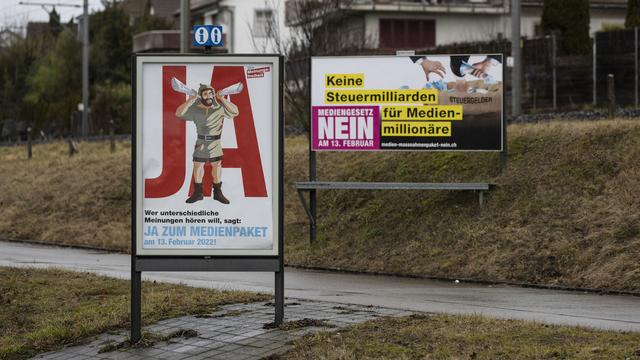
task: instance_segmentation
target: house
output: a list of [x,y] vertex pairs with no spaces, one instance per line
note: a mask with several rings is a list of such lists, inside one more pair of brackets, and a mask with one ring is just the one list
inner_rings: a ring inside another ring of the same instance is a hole
[[146,15],[153,15],[164,19],[170,22],[174,22],[174,13],[180,6],[180,0],[123,0],[119,5],[122,10],[128,15],[130,24],[134,24],[137,19]]
[[[421,49],[454,43],[492,40],[498,38],[509,38],[511,33],[511,0],[330,0],[311,2],[303,0],[190,0],[191,24],[210,24],[223,25],[225,50],[232,53],[278,52],[273,39],[287,43],[293,29],[309,22],[319,24],[322,19],[328,33],[338,42],[356,42],[370,49]],[[627,0],[590,0],[591,20],[591,33],[624,24]],[[172,34],[159,32],[139,34],[134,41],[134,51],[177,51],[179,44],[179,33],[175,30]],[[541,35],[540,19],[544,0],[522,0],[521,19],[521,35],[530,38]],[[180,8],[173,11],[174,23],[179,23]],[[337,14],[344,19],[338,24],[330,22]],[[307,11],[310,3],[317,4],[316,11]],[[131,1],[147,2],[155,0],[126,0]]]
[[[229,53],[263,53],[276,51],[271,40],[275,37],[287,39],[289,31],[284,22],[285,0],[191,0],[191,24],[222,25],[225,36],[224,41]],[[181,15],[179,10],[175,12],[176,19]]]
[[43,38],[47,36],[51,33],[51,28],[48,22],[28,22],[26,30],[26,38],[29,39],[39,38]]
[[[627,0],[590,0],[590,33],[592,37],[595,32],[607,30],[609,28],[624,27],[627,9]],[[522,22],[521,29],[523,36],[530,37],[534,37],[543,36],[540,24],[540,19],[542,14],[543,0],[522,0]]]
[[[499,38],[509,38],[511,30],[511,0],[505,0],[339,0],[319,2],[326,4],[325,9],[318,10],[318,17],[308,14],[301,14],[300,8],[305,6],[304,0],[286,0],[286,25],[291,26],[301,26],[304,21],[316,21],[320,18],[329,19],[337,13],[348,19],[341,28],[332,28],[333,32],[343,35],[351,35],[358,34],[358,40],[365,43],[367,48],[392,49],[420,49],[453,43],[483,41]],[[605,26],[624,24],[626,13],[626,0],[591,0],[590,4],[591,12],[591,33],[601,30]],[[533,37],[541,35],[540,24],[543,0],[522,0],[521,19],[521,32],[523,37]],[[333,13],[327,11],[326,7],[333,9]]]
[[6,48],[10,47],[18,42],[18,41],[22,39],[22,37],[17,33],[7,28],[6,28],[0,31],[0,49]]
[[[273,38],[287,38],[289,30],[284,24],[284,0],[190,0],[190,25],[223,25],[223,48],[218,50],[231,53],[262,53],[277,52],[277,47],[274,43]],[[179,50],[179,30],[174,31],[156,31],[141,33],[134,37],[134,52],[175,52]],[[176,8],[172,13],[174,23],[179,25],[180,9]]]

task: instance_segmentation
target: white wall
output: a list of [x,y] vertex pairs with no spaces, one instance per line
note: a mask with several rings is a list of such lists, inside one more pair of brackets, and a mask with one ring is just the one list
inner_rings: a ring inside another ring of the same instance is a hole
[[436,21],[436,45],[448,44],[458,42],[463,42],[486,41],[496,39],[500,33],[505,37],[508,30],[501,15],[458,14],[448,14],[435,17]]
[[592,34],[598,31],[602,31],[603,24],[616,24],[624,26],[626,15],[626,10],[611,10],[599,9],[597,10],[592,10],[591,12],[590,33]]
[[[495,39],[500,32],[506,39],[511,37],[511,19],[510,14],[495,15],[487,14],[434,14],[365,12],[364,14],[366,39],[375,48],[379,43],[379,18],[400,18],[433,19],[436,25],[436,45],[443,45],[458,42],[480,41]],[[291,38],[289,28],[285,26],[285,0],[222,0],[219,6],[229,8],[234,14],[232,22],[229,14],[222,16],[230,47],[230,52],[237,53],[255,53],[276,52],[271,41],[267,38],[253,37],[252,31],[256,9],[272,9],[277,16],[276,20],[281,38],[286,39]],[[615,10],[591,9],[590,34],[602,29],[602,24],[624,24],[626,10]],[[521,32],[524,37],[535,37],[535,25],[540,23],[542,8],[522,7]]]
[[252,32],[255,10],[271,9],[274,13],[281,37],[289,38],[289,30],[285,25],[284,16],[285,0],[222,0],[219,6],[228,8],[234,14],[232,23],[224,24],[225,30],[230,38],[229,47],[229,51],[235,53],[264,53],[275,52],[268,39],[258,37],[254,38]]
[[[535,26],[540,23],[540,17],[542,12],[540,8],[523,8],[521,12],[521,35],[525,37],[530,38],[535,37]],[[509,25],[509,29],[511,29],[511,19],[509,13],[507,21]],[[510,30],[506,37],[511,38]]]
[[[511,37],[511,14],[496,15],[476,14],[423,14],[400,13],[378,13],[370,12],[365,14],[365,31],[373,46],[377,46],[379,42],[379,19],[384,18],[400,18],[431,19],[435,20],[436,36],[436,45],[443,45],[458,42],[465,42],[489,40],[495,39],[500,32],[506,39]],[[603,23],[614,24],[624,24],[626,10],[614,10],[592,9],[591,13],[590,34],[602,30]],[[535,36],[535,25],[540,23],[541,8],[524,7],[521,13],[521,35],[530,38]]]
[[[590,12],[590,34],[592,37],[595,32],[602,31],[603,24],[615,24],[624,25],[627,10],[597,9],[592,8]],[[535,25],[541,23],[542,8],[523,8],[522,13],[521,30],[522,36],[535,37]],[[508,23],[511,23],[509,18]],[[510,32],[507,36],[510,37]]]

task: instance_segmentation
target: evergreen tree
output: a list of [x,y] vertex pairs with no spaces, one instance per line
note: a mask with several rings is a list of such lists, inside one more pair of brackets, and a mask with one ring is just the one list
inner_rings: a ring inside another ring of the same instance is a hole
[[90,39],[91,47],[90,51],[91,71],[91,84],[109,82],[115,83],[122,82],[128,82],[130,78],[130,58],[132,51],[132,35],[131,28],[128,17],[120,7],[115,3],[107,3],[104,10],[92,14],[90,18]]
[[69,29],[64,29],[59,35],[52,49],[32,66],[27,80],[28,91],[24,98],[25,102],[38,112],[38,118],[54,122],[53,127],[69,129],[68,120],[81,99],[81,70],[82,65],[81,54],[81,45],[77,40],[75,34]]
[[640,0],[628,0],[627,9],[627,13],[625,21],[625,27],[630,28],[636,27],[640,26]]
[[[32,105],[22,101],[28,90],[27,79],[35,62],[45,54],[54,46],[51,41],[41,38],[33,38],[31,39],[19,39],[10,46],[5,48],[0,51],[0,74],[2,78],[0,85],[0,115],[4,118],[12,118],[20,121],[34,119],[36,109]],[[38,126],[39,122],[35,121],[31,124]]]
[[49,14],[49,28],[54,38],[62,31],[62,26],[60,21],[60,17],[59,13],[55,10],[54,6],[52,10]]
[[586,54],[591,51],[591,44],[589,35],[590,15],[589,0],[544,0],[541,23],[544,33],[548,35],[555,34],[559,37],[559,53],[575,55]]

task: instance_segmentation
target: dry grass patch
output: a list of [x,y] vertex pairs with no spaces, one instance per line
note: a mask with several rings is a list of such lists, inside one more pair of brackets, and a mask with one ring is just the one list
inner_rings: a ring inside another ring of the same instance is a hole
[[436,153],[414,152],[346,153],[324,152],[318,154],[318,176],[319,180],[434,182],[490,182],[498,184],[498,188],[488,194],[485,208],[480,212],[474,193],[437,191],[358,191],[330,190],[318,191],[318,242],[310,247],[308,243],[308,220],[295,194],[294,183],[307,178],[306,138],[299,137],[287,140],[285,184],[286,188],[286,259],[289,264],[440,277],[494,280],[592,288],[640,291],[640,265],[635,259],[640,258],[640,197],[634,195],[640,192],[640,121],[599,121],[595,122],[562,122],[509,126],[509,164],[506,172],[500,173],[498,153]]
[[33,145],[33,159],[28,160],[25,147],[0,147],[0,225],[0,234],[4,237],[36,240],[69,245],[85,245],[102,248],[128,251],[130,238],[130,201],[131,197],[130,142],[117,142],[116,153],[109,153],[109,142],[84,142],[79,145],[80,153],[69,158],[67,144],[63,142]]
[[524,321],[488,319],[480,316],[417,315],[408,317],[378,319],[334,332],[322,332],[310,335],[294,342],[293,349],[281,356],[274,356],[270,359],[438,359],[523,359],[622,359],[635,360],[640,359],[640,334],[608,331],[599,331],[575,327],[553,326]]
[[[479,212],[476,194],[457,191],[407,191],[319,190],[318,242],[310,247],[308,243],[308,220],[295,192],[294,183],[308,179],[307,137],[288,137],[285,144],[285,258],[286,264],[450,278],[531,283],[640,292],[640,195],[640,120],[557,122],[509,126],[509,164],[506,172],[500,173],[498,153],[356,152],[322,152],[318,154],[318,178],[322,180],[351,181],[446,182],[493,182],[499,186],[487,195],[485,208]],[[130,222],[130,156],[128,142],[119,143],[117,153],[110,154],[106,143],[80,143],[81,154],[69,159],[64,143],[34,146],[34,159],[27,161],[25,148],[0,148],[0,235],[17,238],[42,240],[54,243],[77,244],[128,251]]]
[[[120,280],[83,273],[58,270],[39,270],[27,268],[14,268],[0,267],[0,359],[26,359],[38,353],[55,349],[65,345],[80,342],[87,337],[115,329],[130,327],[129,313],[130,303],[130,282],[125,280]],[[237,291],[221,291],[166,284],[144,282],[142,288],[142,308],[143,326],[160,320],[190,314],[203,314],[215,311],[217,306],[231,303],[261,301],[271,296]]]

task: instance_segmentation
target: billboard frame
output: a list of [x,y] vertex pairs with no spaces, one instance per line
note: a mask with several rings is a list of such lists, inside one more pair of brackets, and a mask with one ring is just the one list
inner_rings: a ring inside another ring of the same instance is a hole
[[[308,93],[309,99],[309,120],[311,125],[311,119],[313,107],[312,98],[313,81],[312,73],[313,59],[346,58],[367,58],[371,59],[380,58],[410,57],[419,56],[449,56],[500,55],[502,59],[502,81],[503,85],[501,99],[501,118],[500,122],[501,126],[501,148],[492,150],[490,149],[399,149],[377,149],[355,150],[312,150],[313,145],[310,143],[309,147],[310,151],[319,152],[363,151],[364,152],[389,151],[396,152],[414,151],[423,152],[476,152],[501,153],[501,158],[506,157],[506,150],[507,146],[506,141],[506,110],[505,100],[506,90],[504,86],[506,83],[505,73],[506,63],[506,56],[504,53],[468,54],[416,54],[410,55],[399,53],[400,54],[368,55],[318,55],[309,57],[309,89]],[[312,140],[313,125],[309,129],[310,133],[309,136]]]
[[[131,220],[131,341],[138,341],[141,336],[141,271],[211,271],[274,272],[275,308],[274,324],[281,325],[284,318],[284,186],[283,178],[284,174],[284,95],[283,91],[284,81],[284,57],[279,54],[175,54],[141,53],[132,55],[131,83],[132,89],[132,120],[131,167],[132,171]],[[138,254],[138,224],[142,219],[142,208],[139,201],[138,178],[143,180],[138,166],[142,143],[138,144],[139,128],[143,119],[138,118],[138,74],[137,70],[138,58],[157,57],[171,59],[183,59],[186,64],[191,59],[210,59],[211,64],[218,61],[231,63],[235,59],[240,63],[244,60],[262,63],[268,62],[278,69],[277,92],[274,96],[274,103],[277,107],[277,118],[272,119],[274,144],[273,148],[277,151],[274,160],[273,168],[278,170],[277,177],[272,176],[272,181],[278,191],[273,200],[277,205],[277,211],[274,211],[275,222],[278,233],[273,242],[277,249],[277,255],[227,255],[221,254],[205,255],[201,254],[159,255]]]
[[[299,182],[295,184],[300,200],[309,220],[309,244],[312,245],[317,240],[317,189],[359,189],[368,188],[367,183],[331,182],[317,181],[317,151],[313,149],[312,138],[313,125],[309,129],[308,156],[308,182]],[[387,150],[382,149],[376,150],[357,150],[366,152],[377,151],[384,151],[401,152],[412,151],[437,153],[442,152],[467,152],[500,153],[500,172],[505,171],[508,162],[507,143],[507,125],[505,100],[506,90],[503,84],[501,104],[501,150],[466,150],[462,149],[424,150],[407,149]],[[424,56],[489,55],[500,55],[502,59],[502,82],[506,85],[506,54],[502,53],[474,54],[416,54],[410,50],[411,54],[402,53],[398,52],[394,55],[389,54],[381,55],[355,55],[341,56],[337,55],[317,56],[312,56],[308,58],[309,78],[308,96],[309,100],[309,124],[312,124],[312,111],[313,107],[312,98],[312,66],[314,58],[348,58],[352,57],[365,58]],[[394,187],[394,189],[415,190],[416,186],[432,187],[432,190],[454,190],[475,191],[479,192],[479,200],[480,208],[483,208],[483,193],[485,185],[489,191],[496,184],[484,183],[382,183],[376,183],[381,189]],[[303,190],[309,193],[309,199],[308,206],[302,194]],[[339,150],[321,150],[321,152],[342,152]],[[470,190],[465,188],[470,186],[478,188]]]

